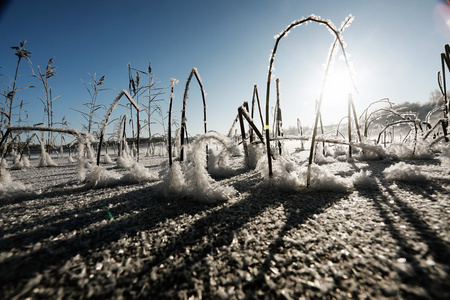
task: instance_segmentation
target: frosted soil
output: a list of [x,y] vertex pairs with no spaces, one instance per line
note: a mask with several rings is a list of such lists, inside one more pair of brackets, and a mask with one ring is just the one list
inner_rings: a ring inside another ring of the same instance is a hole
[[[119,181],[92,187],[78,180],[78,163],[54,156],[53,160],[58,166],[40,168],[38,158],[30,160],[31,167],[19,170],[6,169],[10,174],[9,192],[0,197],[0,299],[79,299],[134,298],[157,299],[233,299],[362,298],[450,299],[450,163],[440,152],[426,159],[336,160],[320,164],[320,168],[350,184],[343,183],[344,189],[325,188],[329,182],[325,182],[318,188],[289,188],[267,179],[261,169],[249,170],[243,167],[243,156],[229,158],[227,172],[216,172],[213,177],[217,184],[234,189],[235,193],[223,201],[205,203],[193,200],[188,195],[165,192],[160,174],[142,181]],[[155,175],[167,166],[165,157],[141,155],[140,165]],[[113,164],[101,164],[104,169],[114,172],[116,179],[128,173],[130,169],[119,169]],[[287,174],[280,181],[289,181]],[[12,193],[14,186],[21,191]]]

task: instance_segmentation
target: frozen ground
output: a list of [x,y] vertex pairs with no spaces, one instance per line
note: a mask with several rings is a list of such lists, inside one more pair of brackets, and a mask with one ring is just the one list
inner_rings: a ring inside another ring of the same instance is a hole
[[[273,164],[277,169],[282,162],[284,173],[269,181],[262,165],[250,172],[243,167],[243,157],[230,157],[225,171],[215,173],[215,187],[226,187],[230,193],[221,201],[193,201],[194,195],[168,189],[161,176],[169,176],[161,171],[167,158],[141,156],[141,164],[148,170],[133,179],[123,180],[125,174],[138,173],[137,169],[117,169],[114,164],[102,164],[102,170],[109,170],[103,179],[90,184],[79,182],[79,163],[53,157],[56,167],[38,167],[39,159],[32,159],[30,168],[19,170],[6,169],[12,178],[5,180],[5,169],[0,189],[0,299],[50,298],[73,299],[93,298],[198,299],[226,299],[257,298],[280,299],[315,298],[397,298],[450,299],[450,164],[444,148],[417,159],[345,160],[323,158],[311,188],[302,187],[302,170],[291,163],[279,159]],[[186,188],[194,183],[186,178]]]

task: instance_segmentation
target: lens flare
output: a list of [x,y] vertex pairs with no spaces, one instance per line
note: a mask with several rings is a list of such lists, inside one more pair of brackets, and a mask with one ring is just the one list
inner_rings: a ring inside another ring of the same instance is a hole
[[434,11],[434,15],[435,25],[437,29],[437,30],[444,38],[449,39],[450,39],[450,0],[446,0],[445,3],[441,3],[437,4]]

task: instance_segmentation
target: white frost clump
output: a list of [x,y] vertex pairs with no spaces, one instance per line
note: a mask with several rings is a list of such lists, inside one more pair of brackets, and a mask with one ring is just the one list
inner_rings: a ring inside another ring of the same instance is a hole
[[272,169],[273,173],[272,177],[269,177],[269,171],[268,166],[267,157],[260,159],[256,168],[266,180],[261,184],[266,185],[278,188],[282,190],[298,190],[299,188],[306,187],[306,177],[299,177],[300,169],[298,165],[287,157],[281,156],[276,160],[272,160]]
[[[259,163],[257,168],[266,179],[263,184],[268,184],[269,186],[278,188],[282,190],[300,190],[306,188],[307,182],[308,167],[299,167],[297,163],[283,156],[273,161],[272,169],[274,173],[272,177],[268,177],[268,168],[267,159],[262,159]],[[314,164],[310,165],[310,187],[316,190],[329,191],[344,191],[352,187],[352,184],[347,181],[343,178],[335,175],[331,173],[325,165],[324,167]]]
[[86,164],[82,158],[78,158],[77,167],[77,179],[81,182],[83,182],[85,180],[87,171],[86,168]]
[[325,165],[324,167],[313,164],[310,167],[310,187],[317,190],[328,191],[344,191],[351,188],[351,184],[341,177],[333,174],[329,170]]
[[212,141],[222,144],[224,148],[228,148],[229,140],[215,132],[209,132],[201,137],[196,141],[187,155],[188,159],[184,172],[179,164],[175,162],[165,177],[164,182],[164,190],[167,195],[185,196],[200,202],[209,203],[214,203],[230,199],[237,192],[234,188],[220,184],[211,178],[205,167],[206,163],[206,159],[205,142]]
[[7,163],[6,159],[2,159],[0,164],[0,168],[2,169],[6,169],[8,167],[8,163]]
[[104,187],[114,185],[118,183],[121,176],[118,172],[108,170],[100,166],[94,165],[95,166],[90,166],[86,173],[85,178],[86,184],[85,182],[85,187],[91,188],[98,187]]
[[68,162],[70,163],[74,163],[75,162],[74,158],[70,155],[68,157]]
[[45,152],[41,152],[40,160],[39,165],[41,167],[53,167],[58,165],[52,160],[52,159],[49,153]]
[[352,175],[353,184],[355,187],[368,188],[375,188],[379,185],[378,184],[376,180],[372,175],[372,172],[367,170],[366,171],[362,170],[361,171]]
[[120,168],[124,168],[124,169],[132,167],[132,166],[134,163],[134,161],[131,156],[130,156],[125,152],[124,151],[123,156],[119,157],[118,158],[116,162],[117,167]]
[[130,152],[130,150],[128,145],[125,141],[124,144],[124,148],[121,156],[119,156],[116,162],[117,167],[120,168],[125,168],[123,169],[131,168],[135,162]]
[[212,176],[221,177],[225,177],[231,175],[233,175],[235,171],[231,167],[229,163],[229,149],[223,149],[220,151],[214,151],[211,146],[208,150],[208,171]]
[[[322,143],[317,143],[317,148],[315,153],[314,162],[318,164],[330,164],[336,162],[336,160],[332,157],[329,155],[331,154],[328,147],[323,147]],[[325,151],[325,156],[324,154]]]
[[18,181],[13,181],[9,172],[8,173],[5,169],[1,169],[0,172],[0,197],[3,198],[14,198],[32,193],[31,188],[31,186],[23,184],[22,182]]
[[112,160],[108,154],[105,154],[103,157],[103,162],[107,164],[111,164],[112,162]]
[[422,141],[418,140],[415,146],[413,142],[407,143],[399,143],[391,144],[387,149],[390,156],[396,158],[400,160],[409,159],[432,159],[433,157],[431,150],[428,144]]
[[[180,162],[176,161],[172,163],[172,165],[168,170],[168,171],[165,175],[163,180],[164,190],[164,194],[167,196],[174,195],[182,193],[186,186],[186,183],[184,175],[181,169],[181,167]],[[164,171],[167,168],[163,168]]]
[[391,180],[396,180],[410,182],[426,182],[428,177],[424,175],[420,167],[411,165],[404,162],[400,162],[385,169],[383,173],[386,179]]
[[159,179],[156,173],[152,172],[148,169],[137,162],[136,161],[130,169],[128,173],[124,174],[121,180],[127,183],[138,183],[148,181],[155,180]]
[[375,145],[367,143],[362,143],[358,145],[362,150],[362,152],[358,155],[358,159],[361,160],[380,160],[385,158],[389,156],[384,147],[380,145]]
[[257,166],[262,157],[264,157],[263,146],[262,144],[249,144],[247,150],[248,148],[248,164],[250,168],[251,169],[255,169]]
[[28,168],[32,166],[31,165],[27,157],[23,156],[22,159],[16,161],[12,167],[10,168],[13,170],[19,170],[24,168]]

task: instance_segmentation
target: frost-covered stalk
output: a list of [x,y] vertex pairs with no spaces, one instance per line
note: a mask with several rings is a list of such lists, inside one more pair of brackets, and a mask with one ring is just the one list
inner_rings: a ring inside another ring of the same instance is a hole
[[234,120],[229,130],[227,137],[230,138],[233,136],[234,126],[235,128],[236,122],[237,124],[239,117],[239,113]]
[[[279,83],[280,81],[278,77],[276,80],[276,91],[277,99],[274,119],[275,119],[275,130],[274,133],[273,131],[274,137],[279,137],[283,136],[282,129],[282,114],[281,110],[280,93],[280,85]],[[279,155],[283,154],[282,153],[282,150],[281,143],[279,140],[277,143],[279,150]]]
[[149,62],[148,69],[149,82],[148,85],[148,106],[147,110],[148,110],[147,116],[148,136],[148,148],[147,153],[149,152],[152,135],[151,130],[151,118],[152,112],[151,107],[152,101],[151,92],[153,84],[154,77],[152,73],[151,62]]
[[43,130],[42,132],[42,137],[40,140],[38,136],[37,139],[39,140],[41,152],[40,161],[39,166],[41,167],[56,166],[56,163],[54,163],[50,156],[50,155],[45,149],[45,135]]
[[255,100],[256,100],[258,107],[259,114],[260,116],[262,132],[264,132],[264,122],[262,113],[261,108],[260,102],[257,85],[255,84],[254,86],[252,98],[252,108],[251,115],[252,119],[254,118],[254,114]]
[[[42,73],[38,65],[38,75],[33,75],[40,80],[42,84],[44,89],[45,99],[38,97],[44,105],[44,111],[47,115],[47,127],[53,127],[53,101],[57,99],[59,96],[52,98],[52,91],[51,87],[49,87],[48,83],[48,79],[56,75],[55,71],[56,67],[52,66],[54,58],[53,56],[48,62],[44,73]],[[53,143],[53,132],[48,132],[47,141],[47,150],[50,154],[50,150]]]
[[184,93],[183,100],[183,104],[181,120],[181,142],[180,157],[180,161],[184,161],[184,139],[187,135],[186,128],[186,113],[185,115],[186,107],[186,102],[187,102],[189,86],[193,75],[195,75],[201,91],[202,99],[203,103],[204,123],[204,133],[207,134],[207,128],[206,107],[205,92],[202,84],[202,80],[198,72],[197,68],[192,68],[187,80]]
[[[272,169],[272,165],[270,145],[270,135],[269,128],[270,108],[269,104],[270,96],[270,87],[274,61],[278,45],[282,38],[288,34],[290,30],[306,22],[315,22],[326,25],[336,37],[335,43],[333,45],[329,57],[329,61],[325,78],[326,78],[328,73],[328,69],[334,56],[334,50],[336,41],[338,41],[343,51],[344,57],[347,63],[347,58],[346,54],[344,50],[345,46],[343,41],[340,35],[341,31],[350,24],[353,19],[352,16],[347,17],[340,31],[338,31],[335,27],[329,20],[325,20],[313,15],[294,21],[283,30],[280,34],[275,37],[276,41],[273,49],[271,53],[269,65],[267,81],[266,98],[266,119],[265,126],[267,145],[267,151],[269,172],[269,176],[272,177],[273,173]],[[315,137],[314,132],[313,137],[313,143],[311,147],[313,149],[315,140],[314,142]],[[315,130],[317,129],[317,123],[318,119],[316,115]]]
[[443,81],[443,86],[442,88],[440,83],[440,85],[442,94],[443,94],[444,100],[444,117],[442,123],[443,130],[446,142],[448,142],[447,134],[448,130],[449,121],[448,119],[448,115],[450,107],[447,97],[446,77],[445,73],[446,75],[445,64],[450,72],[450,45],[446,44],[444,47],[445,49],[445,53],[441,53],[441,62]]
[[113,110],[114,110],[117,104],[123,95],[125,95],[128,100],[131,104],[138,111],[139,111],[139,107],[138,105],[131,96],[126,90],[122,90],[113,102],[108,110],[104,119],[100,136],[97,155],[97,165],[99,165],[100,161],[100,157],[101,149],[103,141],[104,134],[107,128],[109,119]]
[[[377,144],[380,142],[381,136],[385,133],[387,129],[393,126],[399,125],[401,124],[412,123],[416,124],[415,123],[419,121],[417,119],[411,120],[410,120],[405,119],[401,120],[387,124],[385,128],[384,128],[379,132],[378,137],[376,142]],[[417,132],[417,126],[414,126],[414,127],[416,130]]]
[[362,140],[360,130],[358,119],[356,112],[355,106],[354,103],[352,96],[352,94],[349,94],[349,101],[350,101],[353,114],[355,124],[358,136],[360,142],[362,142]]
[[353,22],[353,18],[350,14],[344,21],[341,26],[341,28],[337,31],[333,24],[326,24],[336,37],[331,47],[329,52],[327,65],[324,78],[322,83],[322,87],[317,107],[316,115],[312,137],[311,142],[309,160],[308,164],[307,181],[307,186],[309,186],[311,177],[310,172],[310,167],[312,164],[314,156],[315,142],[316,137],[317,133],[318,120],[321,119],[321,104],[323,99],[323,95],[326,84],[328,73],[330,69],[333,64],[336,51],[337,51],[336,46],[339,41],[349,74],[355,89],[356,90],[355,84],[354,84],[347,57],[345,50],[345,44],[341,36],[341,32]]
[[[7,126],[12,126],[12,119],[13,115],[12,112],[14,99],[17,91],[30,88],[33,86],[23,87],[25,88],[19,88],[16,86],[17,82],[19,66],[22,59],[26,59],[31,66],[30,58],[31,52],[27,51],[24,47],[26,40],[19,42],[19,46],[14,46],[10,48],[16,51],[15,56],[16,54],[17,58],[18,58],[15,71],[15,74],[13,78],[11,91],[10,91],[4,96],[6,97],[5,110],[8,110],[8,112],[1,111],[3,119],[4,115],[8,120]],[[11,137],[9,136],[10,132],[9,131],[7,136],[5,132],[6,139],[7,138],[5,143],[7,144],[7,139]],[[5,153],[5,146],[2,153],[2,160]],[[0,126],[4,123],[2,122]]]
[[8,125],[12,125],[12,115],[13,103],[15,96],[16,91],[17,93],[16,82],[17,84],[18,71],[20,63],[23,58],[29,61],[29,59],[31,54],[32,53],[23,48],[26,42],[25,40],[19,43],[19,46],[14,46],[10,48],[16,51],[15,55],[19,58],[18,59],[16,66],[15,74],[14,76],[12,89],[10,93],[8,93],[9,103],[9,111],[7,116],[8,118]]
[[250,168],[249,159],[249,155],[247,145],[245,129],[242,115],[243,115],[242,111],[246,109],[244,107],[246,103],[248,107],[248,105],[246,101],[243,106],[239,107],[238,112],[238,116],[241,130],[242,142],[244,150],[245,160],[247,169],[248,168]]
[[[36,136],[38,138],[36,133],[32,133],[34,134],[26,140],[25,144],[22,148],[20,154],[20,160],[22,160],[23,154],[23,153],[27,147],[28,151],[29,151],[29,144],[32,139]],[[29,156],[30,158],[30,154],[29,152]]]
[[[132,75],[131,72],[131,67],[129,62],[128,64],[129,84],[129,93],[132,94],[132,91],[134,96],[136,95],[136,90],[140,80],[139,74],[137,71],[137,76],[136,81],[134,80]],[[132,108],[130,105],[130,121],[129,121],[131,125],[132,137],[134,138],[135,135],[134,130],[133,115]]]
[[[348,131],[349,149],[349,157],[352,157],[352,148],[351,144],[352,140],[351,133],[351,96],[349,93],[348,104],[348,115],[347,120],[348,118]],[[356,120],[355,121],[356,123]]]
[[[62,134],[69,134],[78,137],[78,136],[82,136],[85,140],[92,141],[93,139],[92,135],[91,135],[87,133],[81,132],[75,129],[65,128],[51,128],[47,127],[27,126],[9,126],[4,136],[0,142],[0,149],[6,137],[5,138],[7,132],[9,134],[16,131],[21,132],[33,131],[44,132],[54,132]],[[38,139],[40,138],[35,134]]]
[[[371,103],[363,112],[360,116],[360,119],[362,119],[364,115],[364,137],[367,138],[368,136],[369,126],[370,128],[371,123],[378,119],[378,115],[377,117],[378,112],[382,111],[386,111],[391,112],[394,105],[390,102],[389,98],[383,98],[381,99]],[[372,105],[378,104],[379,103],[387,103],[389,106],[388,110],[384,108],[378,109],[374,111],[369,114],[369,110]]]
[[122,157],[122,152],[124,147],[124,143],[123,138],[124,140],[126,121],[127,115],[124,115],[120,123],[118,131],[118,157]]
[[264,144],[264,140],[263,136],[254,123],[254,122],[253,118],[249,115],[248,110],[248,106],[247,102],[245,102],[243,103],[245,104],[238,108],[238,113],[242,114],[242,116],[246,119],[250,126],[254,131],[260,140],[260,142]]
[[176,80],[178,79],[172,78],[170,80],[171,85],[171,89],[169,105],[168,125],[168,145],[169,165],[172,166],[172,144],[171,127],[171,123],[172,107],[174,96],[174,85],[178,83],[180,81]]

